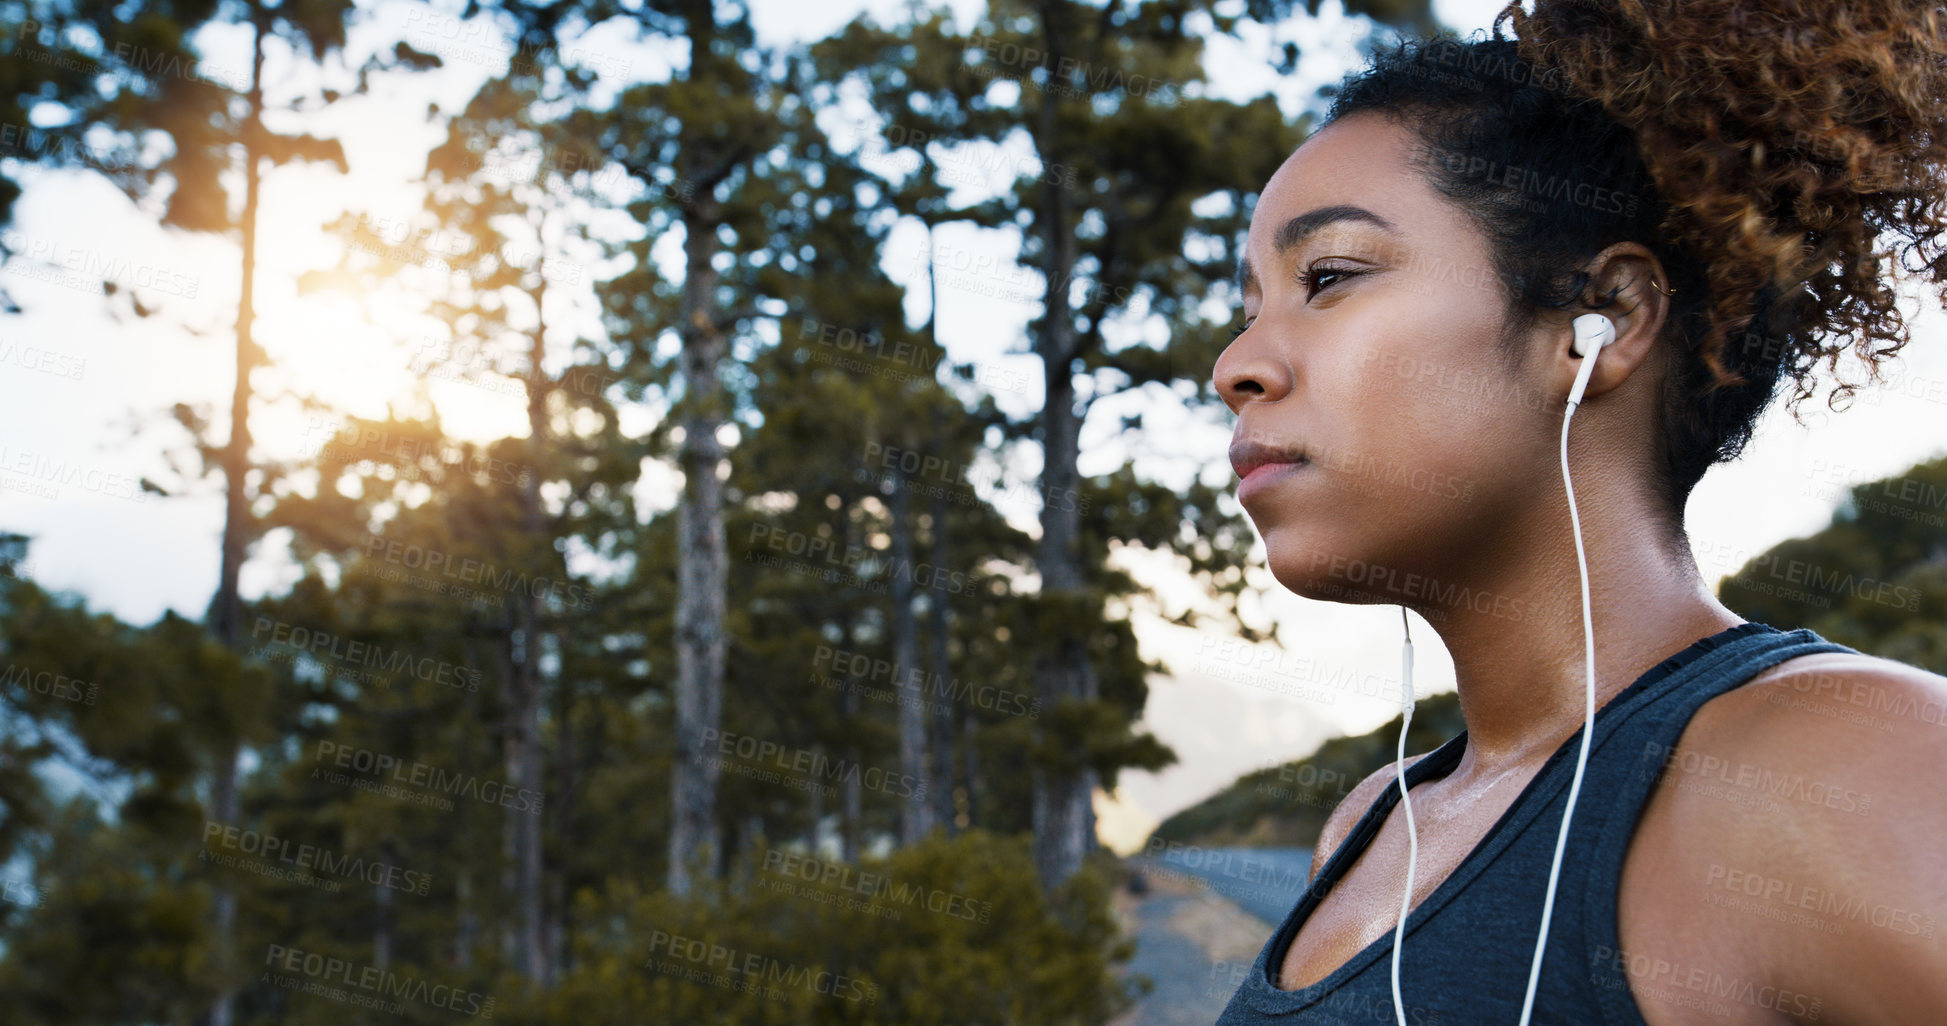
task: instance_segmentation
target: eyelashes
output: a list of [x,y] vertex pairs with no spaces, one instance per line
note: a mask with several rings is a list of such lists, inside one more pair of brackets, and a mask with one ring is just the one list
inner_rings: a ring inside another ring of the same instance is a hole
[[[1330,287],[1330,283],[1356,276],[1360,272],[1351,268],[1314,265],[1295,276],[1294,280],[1305,289],[1307,301],[1314,298],[1322,289]],[[1333,281],[1321,284],[1322,280],[1328,278]]]
[[[1316,297],[1318,293],[1341,281],[1366,273],[1360,269],[1338,266],[1320,266],[1315,264],[1293,276],[1294,282],[1304,289],[1307,302]],[[1242,324],[1232,330],[1231,337],[1233,341],[1250,328],[1256,318],[1246,318]]]

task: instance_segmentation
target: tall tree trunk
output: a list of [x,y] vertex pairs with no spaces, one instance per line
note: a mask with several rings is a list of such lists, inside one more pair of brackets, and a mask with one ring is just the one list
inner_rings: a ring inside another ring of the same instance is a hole
[[[518,605],[501,620],[500,679],[503,710],[499,730],[504,770],[510,777],[515,776],[523,744],[519,734],[524,654],[521,650],[524,640],[520,627],[520,611]],[[494,918],[502,962],[522,966],[518,910],[520,850],[520,825],[513,817],[500,818],[501,833],[500,892],[504,901],[516,902],[515,916],[500,910]]]
[[720,729],[725,659],[724,624],[728,562],[718,470],[724,455],[716,433],[722,424],[720,364],[727,346],[715,315],[714,294],[719,275],[711,262],[719,248],[716,204],[703,194],[685,210],[686,275],[681,296],[681,370],[684,389],[680,465],[685,479],[678,509],[678,595],[675,623],[677,673],[675,711],[675,757],[672,768],[672,811],[668,889],[680,897],[692,892],[690,858],[700,858],[704,873],[712,872],[719,861],[717,799],[720,770],[705,742]]
[[[933,797],[938,821],[945,824],[950,834],[957,834],[961,828],[955,767],[956,732],[957,728],[954,703],[945,701],[933,707],[932,750]],[[929,650],[929,672],[939,681],[951,681],[948,604],[944,595],[934,594],[928,597],[931,643]],[[937,568],[948,567],[949,553],[947,538],[948,504],[945,491],[935,488],[930,501],[931,524],[929,545],[931,562]],[[928,255],[927,268],[928,311],[925,331],[933,353],[944,359],[937,332],[938,280],[935,260],[936,228],[930,221],[926,222]],[[946,420],[944,410],[936,406],[933,413],[934,438],[946,441]]]
[[464,868],[456,877],[455,894],[454,964],[457,971],[466,972],[472,968],[472,957],[478,931],[478,920],[473,908],[472,874]]
[[[556,681],[554,714],[559,740],[555,787],[542,796],[542,810],[529,809],[528,814],[555,824],[554,833],[565,851],[576,851],[582,839],[574,835],[575,817],[582,774],[582,746],[577,739],[574,716],[576,702],[565,669],[568,652],[562,651],[564,675]],[[576,927],[569,895],[566,866],[557,866],[552,882],[554,898],[549,923],[551,963],[557,974],[567,975],[573,968],[571,940]]]
[[760,813],[753,812],[744,816],[738,823],[735,849],[737,857],[732,866],[743,867],[737,878],[741,884],[747,885],[756,872],[755,854],[765,838],[764,819]]
[[[265,13],[254,1],[251,6],[253,29],[252,74],[242,134],[244,157],[244,200],[240,224],[242,261],[230,434],[222,459],[226,498],[218,587],[205,620],[217,642],[234,651],[241,649],[240,572],[252,534],[248,479],[251,436],[248,417],[252,390],[250,374],[262,357],[253,337],[257,221],[260,201]],[[220,978],[217,994],[206,1014],[208,1026],[231,1026],[234,996],[236,896],[230,882],[219,877],[215,883],[212,913]],[[238,815],[238,762],[241,752],[240,739],[232,738],[219,743],[211,780],[211,818],[222,823],[235,823]]]
[[[894,491],[890,498],[891,555],[894,571],[890,585],[895,696],[899,696],[898,733],[901,772],[923,782],[929,777],[927,735],[928,688],[923,674],[915,674],[919,661],[917,623],[913,608],[916,576],[913,512],[909,482],[897,467],[893,472]],[[912,845],[923,839],[933,826],[933,796],[916,794],[901,804],[899,818],[901,844]]]
[[[375,923],[373,953],[373,965],[381,971],[389,967],[396,937],[396,914],[393,888],[379,886],[376,890]],[[389,839],[381,843],[381,852],[386,864],[397,864],[396,845]]]
[[[841,816],[841,858],[848,863],[857,863],[862,849],[863,815],[862,772],[845,772],[839,784]],[[842,693],[841,706],[842,722],[857,723],[861,714],[861,704],[855,687],[846,687]],[[847,731],[845,744],[840,754],[850,768],[859,765],[860,752],[856,743],[857,731]],[[847,522],[845,540],[848,546],[856,544],[855,526]],[[854,624],[848,619],[844,625],[844,637],[850,640],[856,638]]]
[[[957,805],[958,782],[955,771],[955,702],[941,701],[931,707],[931,783],[934,788],[932,799],[936,819],[947,826],[949,834],[957,834],[961,827]],[[957,691],[951,685],[950,646],[948,606],[945,595],[936,593],[928,596],[930,635],[928,668],[931,679],[947,683],[949,692]],[[943,491],[936,491],[931,499],[930,561],[937,568],[947,567],[949,558],[946,531],[948,505]],[[936,426],[943,424],[943,418],[936,415]]]
[[815,855],[822,852],[822,841],[827,835],[825,831],[825,823],[828,813],[826,808],[825,795],[822,787],[814,787],[807,790],[810,805],[808,842],[811,852]]
[[[1086,700],[1096,690],[1083,632],[1068,620],[1086,608],[1086,587],[1079,548],[1079,503],[1075,501],[1081,420],[1073,380],[1078,341],[1069,301],[1077,248],[1066,191],[1056,176],[1045,176],[1040,188],[1039,222],[1046,289],[1038,350],[1044,364],[1046,399],[1040,423],[1043,451],[1041,531],[1037,552],[1042,595],[1063,622],[1036,671],[1037,689],[1046,713],[1065,700]],[[1037,870],[1045,887],[1051,888],[1069,879],[1094,845],[1091,772],[1043,766],[1034,774],[1033,811]],[[1057,119],[1060,91],[1052,82],[1041,97],[1034,132],[1038,156],[1051,166],[1063,163]],[[1046,53],[1072,54],[1070,39],[1061,21],[1073,8],[1067,3],[1044,3],[1040,17]]]
[[[1073,407],[1075,398],[1066,360],[1050,365],[1046,383],[1048,402],[1042,418],[1044,450],[1042,532],[1037,553],[1043,598],[1050,600],[1061,624],[1036,676],[1044,713],[1066,700],[1090,700],[1097,690],[1084,634],[1067,621],[1086,608],[1086,585],[1078,562],[1079,522],[1075,500],[1077,441],[1080,419]],[[1077,871],[1094,844],[1094,818],[1091,800],[1094,773],[1085,768],[1041,767],[1036,775],[1034,818],[1037,869],[1045,886],[1054,887]]]
[[[557,975],[564,975],[572,968],[567,962],[564,919],[566,911],[551,911],[543,922],[542,928],[551,980]],[[547,906],[552,910],[564,910],[568,904],[566,882],[560,872],[545,877]]]
[[978,726],[977,717],[971,705],[963,705],[959,711],[960,779],[965,790],[964,811],[969,828],[980,826],[981,821],[978,797],[981,778],[979,751],[976,741]]
[[[860,781],[861,773],[846,773],[840,783],[841,815],[841,858],[848,863],[855,863],[859,860],[862,849],[863,815],[863,799]],[[842,705],[842,711],[847,722],[855,721],[860,712],[856,694],[847,690]],[[857,744],[847,744],[842,755],[853,766],[857,765],[860,754]]]
[[[515,596],[517,641],[507,697],[506,751],[508,779],[514,787],[538,793],[545,789],[540,718],[547,690],[543,665],[547,651],[544,626],[547,613],[532,588],[524,588]],[[546,279],[537,277],[538,284],[529,291],[539,319],[531,336],[527,384],[529,437],[526,449],[529,465],[521,496],[525,542],[534,547],[521,555],[522,562],[533,574],[559,580],[541,498],[541,468],[547,465],[549,380],[544,369],[546,319],[540,315]],[[513,861],[513,902],[518,919],[516,966],[531,982],[545,986],[550,978],[549,946],[546,938],[542,819],[531,810],[506,806]]]

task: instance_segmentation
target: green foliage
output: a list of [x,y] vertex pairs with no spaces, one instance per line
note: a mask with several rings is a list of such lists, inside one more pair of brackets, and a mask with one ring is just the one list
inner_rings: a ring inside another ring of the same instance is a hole
[[214,993],[206,931],[207,879],[195,862],[204,813],[196,785],[230,732],[265,737],[269,673],[210,641],[202,628],[170,615],[148,628],[131,627],[17,577],[0,574],[0,708],[5,710],[4,769],[0,769],[0,855],[29,870],[25,881],[9,880],[0,917],[0,1005],[9,1009],[9,1021],[38,1024],[184,1020]]
[[756,851],[727,882],[688,902],[626,885],[578,896],[585,916],[603,925],[583,935],[574,970],[546,997],[496,1015],[511,1024],[554,1022],[622,1026],[645,1021],[868,1026],[983,1024],[1066,1026],[1108,1021],[1126,1007],[1126,997],[1111,969],[1133,952],[1110,915],[1111,873],[1098,863],[1050,898],[1037,886],[1027,840],[974,830],[950,839],[940,836],[852,866],[771,848]]
[[[1004,103],[973,39],[943,12],[913,8],[891,27],[861,21],[805,52],[763,48],[737,5],[488,4],[533,55],[450,111],[428,163],[423,225],[468,240],[476,257],[421,299],[452,341],[508,353],[526,399],[528,435],[478,443],[450,440],[426,401],[348,422],[292,466],[251,466],[247,531],[289,544],[296,581],[243,609],[240,652],[180,616],[133,627],[12,578],[0,579],[0,662],[100,686],[92,702],[7,683],[0,746],[0,861],[27,874],[43,905],[0,904],[0,1008],[22,1023],[190,1022],[230,991],[239,1024],[451,1020],[423,1002],[387,1016],[267,980],[268,952],[290,949],[494,997],[501,1022],[1082,1023],[1112,1020],[1127,1003],[1110,970],[1130,952],[1109,914],[1109,871],[1097,860],[1049,894],[1029,852],[1036,771],[1091,771],[1104,784],[1175,757],[1138,723],[1156,665],[1142,660],[1126,611],[1145,591],[1109,559],[1124,544],[1168,551],[1233,599],[1252,534],[1208,486],[1168,489],[1123,466],[1080,483],[1072,587],[1039,587],[1049,556],[991,494],[1023,482],[972,480],[1038,442],[1042,417],[1008,415],[945,358],[934,323],[907,324],[906,290],[883,273],[884,245],[901,217],[1023,232],[1023,262],[1055,270],[1055,300],[1023,345],[1068,330],[1078,347],[1048,357],[1087,401],[1137,387],[1211,400],[1204,380],[1222,334],[1199,310],[1230,276],[1251,193],[1301,135],[1268,99],[1236,104],[1195,96],[1205,53],[1189,26],[1202,0],[1099,7],[996,0],[979,32],[1024,41],[1041,13],[1085,65],[1080,100],[1029,87]],[[687,901],[663,894],[674,736],[677,514],[636,505],[645,470],[670,468],[678,416],[625,435],[621,402],[672,411],[708,401],[737,432],[723,485],[729,564],[723,730],[856,765],[899,770],[898,704],[814,683],[821,648],[889,663],[919,642],[921,669],[953,686],[941,732],[953,801],[947,832],[843,868],[895,884],[877,899],[778,873],[773,856],[818,846],[881,852],[897,834],[901,799],[879,789],[815,794],[756,774],[726,774],[717,797],[727,875]],[[224,234],[235,228],[237,155],[347,166],[337,140],[266,129],[261,98],[181,73],[116,93],[94,76],[33,59],[0,61],[0,98],[15,124],[66,107],[65,131],[152,145],[115,180],[134,194],[169,179],[164,224]],[[196,29],[235,18],[299,52],[299,108],[268,114],[280,130],[346,96],[339,73],[440,66],[404,42],[359,69],[311,67],[342,51],[353,7],[341,0],[224,7],[195,0],[133,9],[37,5],[41,30],[0,37],[0,57],[58,40],[141,47],[193,67]],[[772,999],[644,968],[678,935],[872,985],[873,1001],[834,999],[813,982]],[[551,46],[613,18],[688,46],[688,72],[604,96]],[[958,209],[939,171],[954,145],[1017,144],[1024,133],[1066,187],[1058,204],[1028,172],[996,201]],[[406,871],[423,889],[294,872],[212,840],[231,828]],[[301,282],[391,299],[412,260],[348,211],[346,260]],[[859,81],[919,172],[892,176],[821,122],[845,80]],[[838,578],[751,561],[766,531],[822,541],[856,558]],[[722,396],[693,395],[671,341],[697,322],[727,340]],[[802,331],[807,324],[872,334],[912,357],[840,366]],[[585,297],[512,253],[571,245],[574,262],[600,274],[585,318],[558,315]],[[1041,703],[1036,667],[1079,652],[1093,672],[1088,693]],[[208,409],[176,409],[200,459],[179,484],[193,488],[223,456]],[[664,273],[651,252],[680,235],[717,276],[706,291]],[[210,821],[212,768],[246,749],[233,823]],[[905,617],[888,596],[904,546],[933,567]],[[943,481],[886,472],[873,456],[893,447],[952,468]],[[1130,342],[1110,324],[1155,316],[1169,342]],[[1125,85],[1140,79],[1179,87],[1168,104]],[[235,930],[216,935],[222,894],[236,898]],[[538,155],[539,174],[511,182],[501,172]],[[1069,267],[1047,260],[1072,241]]]
[[187,1021],[215,992],[208,968],[207,893],[185,884],[186,861],[147,831],[100,823],[90,801],[71,802],[50,834],[41,861],[46,868],[34,883],[42,903],[4,932],[7,959],[0,961],[0,999],[8,1009],[8,1021],[23,1026]]
[[1947,668],[1947,534],[1947,457],[1918,464],[1903,474],[1854,486],[1825,528],[1809,536],[1787,540],[1757,556],[1720,584],[1719,599],[1744,617],[1784,629],[1807,627],[1832,641],[1942,674]]

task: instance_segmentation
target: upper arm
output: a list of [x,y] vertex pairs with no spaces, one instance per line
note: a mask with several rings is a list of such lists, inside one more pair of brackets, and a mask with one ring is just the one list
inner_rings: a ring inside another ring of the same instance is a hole
[[1714,746],[1739,776],[1759,781],[1772,800],[1754,810],[1744,830],[1725,830],[1711,845],[1730,856],[1709,871],[1710,886],[1750,914],[1738,932],[1751,939],[1768,979],[1818,1000],[1820,1020],[1866,1024],[1932,1024],[1947,1021],[1947,790],[1942,785],[1942,756],[1947,749],[1947,679],[1886,660],[1844,655],[1771,678],[1754,696],[1767,707],[1736,729],[1718,730]]

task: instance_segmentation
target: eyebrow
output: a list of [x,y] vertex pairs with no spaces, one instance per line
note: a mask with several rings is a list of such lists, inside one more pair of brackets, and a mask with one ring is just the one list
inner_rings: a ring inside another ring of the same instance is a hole
[[[1346,204],[1339,204],[1318,208],[1292,217],[1279,228],[1274,238],[1274,251],[1282,254],[1295,247],[1328,224],[1344,221],[1355,221],[1369,223],[1388,233],[1397,233],[1397,228],[1381,215],[1362,207]],[[1256,284],[1257,278],[1247,256],[1240,258],[1236,281],[1241,292]]]

